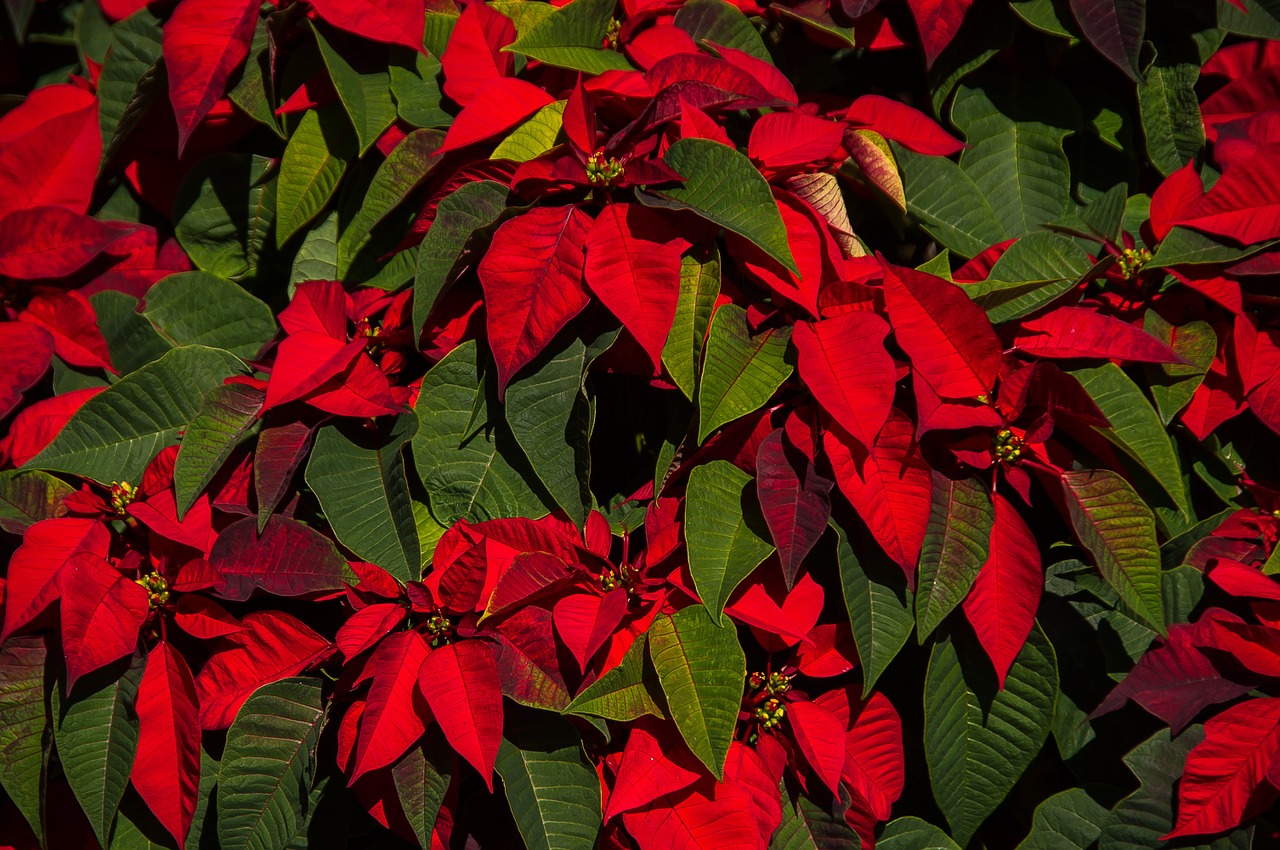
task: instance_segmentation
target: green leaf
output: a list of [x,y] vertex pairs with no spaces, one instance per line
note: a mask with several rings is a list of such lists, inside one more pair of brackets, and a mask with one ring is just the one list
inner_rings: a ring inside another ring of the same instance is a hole
[[1118,365],[1109,362],[1098,366],[1068,370],[1080,383],[1111,423],[1110,429],[1098,429],[1104,436],[1140,465],[1156,481],[1177,507],[1186,525],[1193,524],[1195,517],[1190,497],[1183,482],[1182,469],[1169,433],[1156,411],[1141,390]]
[[579,527],[584,526],[593,502],[589,487],[591,467],[590,440],[592,423],[591,406],[584,390],[587,346],[575,336],[559,351],[548,349],[508,385],[503,411],[514,438],[521,447],[538,477],[556,502]]
[[164,91],[164,76],[159,73],[158,66],[162,56],[161,20],[144,7],[111,28],[112,45],[98,79],[99,124],[102,138],[102,164],[109,162],[155,98]]
[[353,439],[331,424],[318,431],[304,477],[314,492],[338,541],[362,559],[380,566],[402,581],[418,580],[421,575],[422,562],[402,450],[416,430],[416,420],[410,415],[397,416],[389,433],[373,436],[362,434]]
[[413,327],[418,337],[438,298],[452,281],[452,275],[465,247],[475,232],[487,228],[497,220],[505,208],[509,191],[505,185],[492,181],[476,181],[465,184],[440,200],[431,227],[419,246],[413,301]]
[[946,158],[915,153],[893,142],[892,148],[901,171],[908,212],[920,221],[925,230],[954,253],[967,257],[975,256],[990,246],[1008,238],[1003,224],[985,195],[970,176],[955,163]]
[[252,360],[276,333],[276,322],[269,307],[236,284],[205,272],[186,272],[168,276],[152,286],[146,294],[144,315],[164,338],[174,346],[197,345],[223,349],[245,360]]
[[1068,510],[1076,535],[1092,555],[1101,575],[1133,612],[1163,635],[1165,631],[1161,585],[1161,568],[1152,513],[1128,483],[1117,474],[1108,470],[1083,470],[1063,473],[1061,477]]
[[11,534],[22,535],[31,524],[63,514],[62,499],[75,492],[74,488],[57,478],[41,471],[7,470],[0,473],[0,528]]
[[322,35],[313,22],[312,31],[331,80],[355,130],[359,143],[359,154],[362,158],[396,118],[396,110],[391,93],[390,75],[384,57],[376,57],[371,54],[354,68]]
[[490,157],[495,160],[508,160],[516,162],[526,162],[545,153],[554,147],[563,125],[563,114],[568,100],[557,100],[543,107],[513,131],[497,145]]
[[449,526],[460,518],[476,521],[513,516],[537,516],[548,512],[540,496],[533,491],[529,482],[535,479],[499,411],[493,381],[481,371],[478,346],[471,340],[452,351],[429,371],[423,380],[415,408],[420,426],[413,440],[413,455],[416,468],[430,497],[431,511],[438,521]]
[[259,687],[243,704],[229,730],[217,782],[217,832],[220,849],[235,850],[282,850],[296,833],[305,815],[304,809],[314,770],[314,754],[325,715],[321,680],[313,678],[288,678]]
[[[832,527],[837,536],[838,562],[844,599],[863,671],[863,695],[869,694],[880,676],[907,642],[916,623],[914,612],[914,598],[902,570],[882,556],[861,563],[844,530],[833,522]],[[865,552],[878,551],[871,547],[859,547]]]
[[672,188],[654,189],[640,195],[640,200],[649,206],[692,211],[705,219],[749,240],[788,269],[799,274],[790,249],[786,229],[767,182],[747,157],[734,149],[709,139],[687,138],[674,143],[664,156],[665,163],[686,179],[684,183]]
[[204,392],[222,384],[224,379],[243,370],[243,363],[225,351],[199,346],[183,346],[128,375],[103,392],[88,400],[71,418],[55,439],[23,468],[67,472],[107,484],[118,481],[139,482],[146,466],[162,448],[178,443],[178,435],[202,408]]
[[1102,826],[1110,816],[1108,810],[1097,802],[1082,788],[1071,788],[1047,799],[1036,808],[1030,834],[1018,846],[1018,850],[1088,850],[1102,833]]
[[446,128],[451,125],[454,117],[440,108],[442,97],[438,80],[442,67],[439,59],[415,51],[411,57],[394,60],[390,66],[390,89],[396,104],[397,113],[402,120],[414,127],[425,128]]
[[1137,89],[1140,114],[1148,158],[1165,177],[1196,158],[1204,144],[1205,138],[1197,94],[1195,88],[1200,72],[1199,64],[1187,62],[1171,65],[1153,64],[1147,70]]
[[374,229],[408,197],[426,178],[431,168],[439,160],[435,153],[444,137],[438,130],[415,130],[404,138],[379,166],[363,197],[358,212],[343,227],[338,243],[338,269],[340,278],[345,280],[357,256],[371,242]]
[[488,5],[511,20],[518,33],[526,31],[555,13],[557,8],[549,4],[527,2],[527,0],[494,0]]
[[1150,364],[1146,369],[1152,395],[1161,421],[1167,428],[1176,416],[1190,401],[1195,391],[1203,381],[1217,351],[1217,336],[1212,326],[1202,321],[1192,321],[1177,327],[1167,323],[1156,311],[1147,311],[1144,317],[1144,330],[1170,346],[1188,364]]
[[68,783],[102,846],[107,846],[113,820],[128,783],[137,747],[138,723],[134,710],[134,702],[142,674],[141,660],[135,656],[131,665],[113,664],[81,678],[75,693],[68,700],[63,682],[57,682],[52,695],[56,747]]
[[263,403],[263,393],[245,385],[231,384],[214,387],[207,394],[201,409],[186,428],[175,463],[173,473],[175,487],[177,516],[180,520],[221,468],[231,453],[255,428]]
[[962,656],[951,637],[940,640],[932,651],[926,676],[924,703],[924,746],[933,793],[959,844],[966,845],[978,828],[1005,798],[1044,744],[1051,724],[1059,684],[1054,650],[1038,625],[1034,628],[1010,669],[1000,691],[989,662],[977,646],[966,646]]
[[1048,231],[1036,231],[1021,237],[995,262],[988,276],[988,281],[1025,282],[1045,282],[1079,278],[1089,270],[1091,262],[1087,253],[1075,240],[1061,234]]
[[646,636],[642,635],[633,642],[619,664],[608,671],[574,698],[562,712],[567,714],[590,715],[621,722],[628,722],[645,715],[651,715],[665,719],[666,715],[654,698],[660,686],[657,676],[645,654]]
[[98,325],[107,343],[113,365],[118,369],[121,375],[126,375],[146,364],[158,359],[173,348],[146,318],[137,311],[139,300],[125,293],[112,290],[105,290],[93,294],[90,299],[98,319]]
[[338,213],[334,211],[307,231],[293,261],[290,274],[290,285],[312,280],[336,280],[338,276]]
[[844,818],[844,813],[851,801],[847,791],[842,788],[842,800],[831,798],[827,807],[821,807],[804,795],[788,793],[784,782],[781,795],[782,811],[782,821],[776,830],[769,845],[769,850],[859,850],[861,842],[857,834],[849,827]]
[[1160,243],[1150,263],[1160,267],[1172,267],[1186,265],[1205,265],[1228,264],[1238,261],[1275,246],[1276,241],[1243,247],[1222,243],[1207,235],[1180,227],[1174,227]]
[[737,720],[746,673],[745,656],[737,638],[736,628],[719,628],[703,607],[687,607],[673,615],[660,614],[650,627],[649,637],[652,660],[676,726],[690,749],[707,767],[717,779],[721,777]]
[[46,761],[44,740],[46,713],[44,688],[46,653],[43,637],[18,637],[8,639],[0,649],[0,785],[24,817],[39,840],[43,838],[44,790]]
[[687,32],[695,42],[710,42],[720,46],[737,49],[772,65],[773,60],[756,28],[737,7],[722,0],[692,0],[680,6],[674,17],[674,24]]
[[450,783],[453,754],[437,725],[429,731],[421,743],[414,746],[397,761],[391,771],[399,801],[421,847],[431,847],[432,832]]
[[913,817],[901,817],[887,824],[876,845],[883,850],[962,850],[941,828],[919,818]]
[[706,331],[721,284],[721,267],[719,251],[714,246],[707,249],[696,249],[682,258],[679,300],[675,317],[662,353],[662,360],[673,381],[690,401],[694,398]]
[[259,155],[219,154],[200,161],[186,177],[179,188],[174,202],[175,236],[197,268],[229,280],[239,280],[254,275],[275,214],[275,178],[271,159]]
[[285,147],[277,185],[277,218],[276,243],[282,247],[292,236],[318,216],[334,195],[350,160],[356,156],[356,141],[347,122],[342,118],[336,105],[306,111]]
[[282,139],[284,135],[275,112],[274,68],[276,59],[276,46],[273,42],[270,23],[273,16],[261,15],[256,24],[247,60],[242,67],[238,79],[232,77],[234,83],[227,92],[227,97],[247,115]]
[[526,31],[521,32],[514,43],[503,48],[507,52],[517,53],[551,65],[595,75],[611,70],[634,70],[621,53],[600,47],[605,41],[607,29],[615,9],[616,0],[575,0],[575,2],[561,7]]
[[583,752],[581,736],[566,720],[541,718],[538,727],[510,733],[503,738],[495,765],[503,783],[505,794],[517,827],[527,850],[592,850],[596,845],[602,823],[601,784],[595,768]]
[[1001,223],[1007,237],[1023,236],[1062,216],[1067,211],[1071,181],[1070,169],[1062,142],[1080,122],[1071,93],[1064,85],[1050,78],[1024,75],[1016,77],[985,76],[980,83],[961,85],[952,106],[952,119],[964,134],[969,145],[960,155],[960,167],[973,181]]
[[794,365],[786,357],[790,335],[790,328],[773,329],[751,336],[744,309],[728,303],[717,310],[712,320],[706,345],[702,377],[697,393],[699,412],[698,444],[719,427],[762,407],[793,371]]
[[1124,756],[1124,761],[1141,786],[1114,806],[1109,820],[1104,824],[1098,850],[1148,850],[1162,845],[1161,836],[1172,830],[1174,823],[1173,802],[1175,798],[1174,783],[1182,773],[1188,753],[1204,738],[1203,727],[1197,724],[1189,727],[1171,741],[1169,729],[1160,730]]
[[734,588],[775,550],[755,495],[751,476],[726,461],[717,460],[695,467],[689,476],[686,498],[685,529],[687,539],[697,541],[697,545],[689,547],[689,570],[699,596],[713,621],[724,624],[723,609]]
[[933,475],[933,495],[930,517],[918,564],[919,576],[915,605],[918,639],[920,644],[966,596],[988,556],[988,548],[994,514],[988,488],[975,478],[953,479],[935,471]]

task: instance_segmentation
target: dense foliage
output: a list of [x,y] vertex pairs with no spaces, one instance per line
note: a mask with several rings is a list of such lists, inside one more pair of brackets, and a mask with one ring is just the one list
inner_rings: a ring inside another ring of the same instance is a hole
[[1267,0],[808,0],[571,0],[279,0],[6,0],[13,37],[1,46],[0,274],[1,533],[9,552],[0,588],[0,848],[389,847],[678,850],[1275,847],[1267,811],[1280,795],[1280,47],[1280,7]]

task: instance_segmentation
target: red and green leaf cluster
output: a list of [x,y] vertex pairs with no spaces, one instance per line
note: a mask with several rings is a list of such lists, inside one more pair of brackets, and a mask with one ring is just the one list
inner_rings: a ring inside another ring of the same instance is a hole
[[9,0],[0,120],[0,462],[0,528],[10,551],[0,587],[0,848],[518,847],[576,850],[911,848],[1271,847],[1280,761],[1280,301],[1280,15],[1259,0],[1012,0],[569,0],[309,0]]

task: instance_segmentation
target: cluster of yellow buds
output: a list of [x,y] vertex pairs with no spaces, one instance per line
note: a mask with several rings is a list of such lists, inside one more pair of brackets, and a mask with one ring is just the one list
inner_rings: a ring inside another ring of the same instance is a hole
[[137,493],[136,488],[127,482],[113,482],[110,489],[111,504],[113,512],[123,517],[126,513],[128,506],[135,500]]
[[375,354],[379,347],[378,338],[381,334],[382,329],[379,323],[374,320],[362,318],[357,326],[357,335],[370,340],[366,345],[366,352],[370,354]]
[[779,672],[773,672],[766,674],[762,672],[753,672],[748,675],[748,685],[753,690],[764,690],[771,696],[778,696],[786,693],[791,690],[791,682],[792,676]]
[[625,588],[629,593],[634,591],[634,570],[624,564],[616,569],[606,567],[600,575],[601,588],[606,592],[621,587]]
[[148,603],[151,608],[158,608],[168,604],[170,597],[169,587],[166,578],[155,572],[144,575],[134,581],[148,593]]
[[432,638],[436,638],[448,632],[452,629],[452,624],[450,620],[442,614],[438,612],[431,615],[425,625],[427,632]]
[[1147,248],[1127,248],[1122,251],[1118,261],[1118,268],[1120,273],[1126,280],[1130,280],[1139,273],[1146,263],[1152,259],[1152,254]]
[[1020,459],[1024,445],[1023,440],[1007,429],[1001,429],[995,436],[993,452],[999,461],[1007,463],[1017,463]]
[[615,18],[611,18],[608,24],[602,46],[605,49],[617,50],[618,46],[618,41],[621,28],[621,22]]
[[771,698],[753,711],[752,716],[762,730],[770,730],[776,728],[786,716],[786,707],[778,698]]
[[589,156],[586,165],[587,180],[592,184],[599,186],[607,186],[612,184],[623,176],[625,169],[621,161],[615,157],[607,157],[602,148]]

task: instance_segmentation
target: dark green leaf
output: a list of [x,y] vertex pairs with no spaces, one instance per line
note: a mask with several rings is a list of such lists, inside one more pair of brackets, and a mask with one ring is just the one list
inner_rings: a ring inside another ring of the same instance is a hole
[[425,128],[447,128],[452,122],[452,116],[439,107],[442,97],[437,78],[441,71],[441,63],[436,57],[413,52],[412,58],[404,58],[393,62],[390,67],[390,86],[399,118],[414,127]]
[[253,430],[263,403],[261,391],[242,385],[230,384],[215,387],[209,391],[199,412],[192,420],[185,431],[173,470],[178,518],[182,517],[221,468],[231,453]]
[[286,145],[277,182],[277,216],[276,243],[281,246],[322,212],[333,196],[350,160],[356,156],[357,144],[349,125],[342,117],[337,106],[328,106],[306,112]]
[[689,570],[700,598],[714,622],[724,623],[723,609],[734,588],[774,551],[765,521],[760,512],[750,476],[727,461],[716,460],[695,467],[690,474],[686,497],[685,530],[687,539],[698,543],[689,547]]
[[1194,159],[1203,147],[1205,136],[1195,87],[1200,71],[1199,64],[1189,63],[1163,65],[1158,62],[1148,69],[1137,89],[1141,120],[1149,159],[1163,175],[1168,175]]
[[161,21],[145,7],[111,28],[112,45],[98,79],[99,122],[102,138],[102,163],[111,159],[157,95],[164,92],[164,77],[158,69],[162,53],[161,36]]
[[168,342],[175,346],[199,345],[223,349],[245,360],[252,360],[276,333],[276,322],[269,307],[236,284],[205,272],[187,272],[168,276],[151,287],[146,294],[144,315]]
[[239,280],[254,275],[275,214],[275,177],[272,160],[259,155],[219,154],[200,161],[181,183],[174,204],[175,236],[197,268],[229,280]]
[[1170,325],[1156,311],[1147,311],[1144,320],[1144,329],[1171,347],[1173,351],[1185,360],[1187,364],[1171,364],[1149,365],[1147,369],[1152,395],[1161,421],[1167,428],[1178,413],[1189,403],[1193,394],[1203,381],[1217,351],[1218,343],[1216,334],[1212,326],[1202,321],[1192,321],[1177,327]]
[[390,74],[386,69],[385,56],[382,61],[374,60],[357,68],[352,66],[312,24],[312,29],[331,80],[352,122],[359,142],[359,153],[362,158],[397,117],[390,89]]
[[248,59],[242,67],[239,77],[227,92],[227,97],[247,115],[279,137],[284,138],[275,110],[274,70],[276,46],[272,44],[271,25],[272,16],[263,14],[259,17],[250,46]]
[[[880,556],[866,562],[860,561],[845,532],[833,522],[832,526],[837,536],[838,561],[844,599],[863,670],[863,695],[869,694],[877,680],[908,640],[915,625],[914,598],[901,569]],[[877,551],[868,547],[863,552]]]
[[935,471],[933,475],[933,497],[930,518],[918,565],[918,585],[915,603],[918,639],[921,643],[966,596],[988,556],[988,547],[994,515],[988,488],[979,480],[970,478],[955,480]]
[[561,7],[526,31],[520,32],[516,42],[502,49],[527,56],[547,64],[595,75],[612,70],[632,70],[630,63],[617,51],[602,48],[607,28],[615,10],[616,0],[578,0]]
[[1030,834],[1018,846],[1018,850],[1088,850],[1101,834],[1102,826],[1109,817],[1109,812],[1082,788],[1072,788],[1048,798],[1036,808]]
[[955,253],[965,257],[975,256],[990,246],[1007,239],[1004,226],[988,200],[971,177],[955,163],[945,158],[914,153],[894,143],[893,150],[901,171],[908,210],[934,238]]
[[940,827],[915,817],[901,817],[887,824],[877,844],[882,850],[962,850]]
[[43,837],[44,793],[46,759],[44,737],[46,726],[46,710],[44,693],[46,650],[44,639],[40,637],[9,638],[0,649],[0,785],[27,821],[37,838]]
[[583,690],[563,711],[567,714],[592,715],[626,723],[648,714],[665,719],[665,714],[655,699],[660,687],[656,672],[646,658],[645,649],[647,638],[642,636],[634,641],[620,663]]
[[583,752],[581,736],[568,722],[554,718],[541,721],[538,728],[504,736],[495,765],[502,779],[506,797],[527,850],[592,850],[596,845],[601,826],[601,784],[595,768]]
[[790,335],[789,328],[773,329],[751,336],[745,310],[736,305],[726,304],[717,310],[712,320],[706,345],[702,376],[697,392],[699,412],[698,443],[702,442],[719,427],[762,407],[793,371],[794,365],[786,357]]
[[692,0],[679,7],[674,18],[674,24],[687,32],[695,42],[709,42],[722,46],[737,49],[772,65],[773,60],[755,27],[736,6],[721,0]]
[[139,303],[138,299],[125,293],[112,290],[106,290],[92,294],[89,299],[96,313],[99,327],[107,343],[113,365],[118,369],[121,375],[127,375],[138,368],[159,358],[172,349],[172,345],[160,336],[153,325],[137,310]]
[[682,258],[680,292],[676,314],[662,353],[662,361],[672,379],[686,397],[692,400],[695,394],[707,327],[711,319],[713,306],[720,290],[721,268],[719,252],[713,247],[707,250],[698,249]]
[[0,528],[11,534],[22,535],[31,524],[63,514],[62,499],[76,491],[72,487],[59,479],[40,471],[7,470],[0,473]]
[[451,772],[454,759],[452,752],[437,726],[429,731],[421,743],[412,747],[396,762],[391,771],[399,801],[421,847],[431,847],[432,832],[451,779]]

